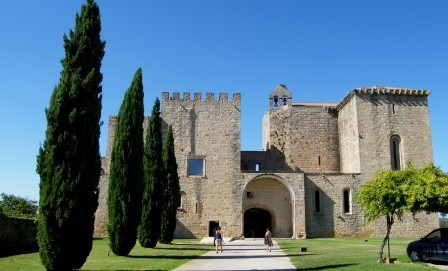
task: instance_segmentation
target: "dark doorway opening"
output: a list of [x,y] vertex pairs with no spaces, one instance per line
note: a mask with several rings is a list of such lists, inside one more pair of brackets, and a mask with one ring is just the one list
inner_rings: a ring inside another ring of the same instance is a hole
[[271,214],[266,210],[258,208],[252,208],[247,210],[244,214],[244,236],[247,238],[257,238],[264,237],[265,232],[267,227],[272,231],[271,218]]
[[219,221],[209,221],[209,237],[214,237],[215,235],[216,230],[219,225]]

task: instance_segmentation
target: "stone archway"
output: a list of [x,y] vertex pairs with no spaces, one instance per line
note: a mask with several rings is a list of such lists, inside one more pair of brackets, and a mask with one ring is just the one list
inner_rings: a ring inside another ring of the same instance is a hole
[[[251,230],[254,230],[255,237],[258,237],[260,229],[264,231],[268,226],[271,230],[274,237],[289,238],[293,236],[293,229],[294,221],[293,217],[294,198],[286,184],[280,180],[278,176],[270,175],[259,175],[251,180],[247,185],[243,193],[242,205],[243,215],[243,235],[246,237],[252,237]],[[261,218],[255,218],[257,214]],[[255,225],[255,223],[261,224],[263,225]],[[269,218],[270,222],[266,222]]]
[[272,220],[270,212],[266,210],[259,208],[252,208],[247,210],[244,214],[244,236],[247,238],[257,238],[264,237],[265,232],[266,228],[272,228]]

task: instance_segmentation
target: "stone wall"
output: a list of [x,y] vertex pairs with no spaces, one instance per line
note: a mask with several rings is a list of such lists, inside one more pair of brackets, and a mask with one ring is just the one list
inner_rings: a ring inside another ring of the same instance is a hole
[[2,213],[0,213],[0,256],[5,256],[25,253],[38,252],[37,233],[37,221],[34,219],[30,219],[11,217],[6,216]]
[[401,164],[403,169],[409,161],[416,167],[422,167],[427,163],[433,161],[432,143],[431,138],[428,107],[427,100],[427,95],[396,95],[361,93],[355,92],[353,99],[357,106],[358,110],[357,118],[359,137],[361,171],[366,179],[371,179],[375,174],[378,169],[391,169],[391,151],[390,140],[392,135],[398,135],[401,139],[400,149],[401,151]]
[[[277,170],[282,170],[289,168],[296,171],[311,172],[338,172],[340,167],[338,125],[337,113],[334,107],[329,107],[316,104],[298,105],[294,105],[271,110],[267,111],[268,117],[264,117],[265,122],[269,123],[269,131],[264,133],[269,134],[269,142],[263,142],[263,145],[269,145],[269,150],[277,155],[272,166]],[[264,124],[263,127],[268,126]]]
[[357,108],[356,99],[352,99],[352,101],[339,109],[338,114],[338,127],[339,139],[340,161],[341,161],[340,168],[341,173],[361,173],[359,142],[361,137],[359,133],[358,126],[358,112]]
[[[357,178],[360,186],[373,178],[379,169],[391,170],[391,136],[400,136],[401,141],[400,148],[400,163],[403,169],[409,161],[416,167],[421,167],[427,163],[433,161],[432,147],[427,97],[430,92],[400,89],[396,90],[388,88],[377,87],[368,89],[355,89],[342,100],[338,108],[339,112],[339,132],[341,156],[341,172],[350,173],[360,173]],[[438,227],[438,221],[437,214],[417,214],[417,220],[413,219],[411,214],[405,214],[402,221],[396,220],[393,227],[392,236],[409,237],[419,237],[433,229]],[[370,236],[383,237],[385,233],[385,219],[380,219],[365,226],[355,232],[366,237]],[[358,221],[363,221],[361,216]]]
[[[241,198],[238,192],[238,184],[241,180],[240,159],[240,137],[241,103],[240,94],[233,94],[232,100],[228,100],[228,94],[220,93],[217,101],[212,93],[207,93],[204,101],[201,93],[195,93],[193,97],[187,92],[180,97],[180,93],[173,92],[171,98],[168,93],[162,93],[162,107],[163,131],[167,130],[168,125],[172,125],[175,149],[182,194],[182,207],[178,214],[178,225],[175,233],[175,237],[204,237],[210,234],[210,222],[218,222],[225,227],[226,236],[241,236],[241,203]],[[203,174],[199,176],[189,175],[189,159],[203,160]]]
[[[110,167],[110,161],[113,147],[115,127],[117,122],[117,116],[110,116],[108,124],[108,132],[106,152],[106,156],[101,157],[101,173],[99,183],[99,190],[98,207],[95,213],[94,230],[94,236],[107,236],[108,213],[108,209],[107,202],[109,181]],[[149,119],[148,117],[145,117],[142,126],[143,124],[144,141],[145,137]]]
[[[107,236],[108,211],[107,201],[109,180],[110,162],[110,157],[102,157],[101,160],[102,167],[101,172],[99,183],[99,190],[98,205],[97,209],[95,213],[94,230],[94,236]],[[109,123],[110,125],[110,120]]]
[[267,156],[267,152],[265,151],[242,151],[241,154],[241,170],[244,171],[268,170],[269,166],[268,158]]
[[[414,218],[411,213],[405,213],[401,221],[396,218],[392,226],[391,231],[391,237],[412,237],[417,238],[422,237],[431,231],[439,227],[440,225],[438,215],[437,213],[428,214],[424,213],[417,213]],[[386,217],[382,217],[364,226],[362,232],[363,236],[370,237],[384,237],[386,234]]]
[[[306,206],[307,228],[307,237],[334,237],[357,236],[361,235],[362,225],[362,217],[356,204],[354,204],[354,196],[359,187],[358,175],[354,174],[342,174],[336,173],[334,174],[305,174],[305,195],[307,202]],[[346,189],[350,191],[350,210],[347,212],[344,211],[343,192]],[[319,194],[319,200],[320,210],[316,212],[316,190]]]

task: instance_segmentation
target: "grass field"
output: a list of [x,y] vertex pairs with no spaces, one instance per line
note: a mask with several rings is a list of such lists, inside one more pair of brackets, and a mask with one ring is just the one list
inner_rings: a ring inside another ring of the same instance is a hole
[[[402,238],[390,239],[390,244],[391,258],[397,258],[398,263],[394,264],[377,264],[378,253],[382,240],[378,238],[368,239],[354,238],[315,238],[317,239],[295,240],[289,240],[283,239],[277,241],[283,250],[290,258],[294,266],[300,270],[339,270],[344,271],[397,270],[438,270],[437,268],[431,267],[424,263],[414,263],[410,261],[405,251],[407,244],[415,239]],[[387,243],[384,249],[383,258],[388,256]],[[307,247],[307,253],[300,252],[301,245]]]
[[[377,264],[378,250],[382,239],[369,239],[366,243],[364,239],[354,238],[317,238],[302,240],[280,239],[276,240],[294,264],[300,270],[339,270],[343,271],[354,270],[358,271],[383,270],[439,270],[424,263],[412,263],[405,253],[406,246],[412,239],[403,238],[391,239],[391,257],[398,258],[399,264]],[[155,249],[146,249],[141,247],[138,242],[128,257],[118,257],[109,252],[108,239],[95,239],[91,253],[81,270],[171,270],[213,249],[211,245],[202,245],[198,243],[199,239],[175,239],[172,245],[158,244]],[[0,271],[26,271],[45,270],[41,264],[38,253],[33,253],[0,258]],[[307,252],[300,252],[301,246],[307,246]],[[386,246],[383,257],[387,257],[387,246]]]
[[[170,245],[159,244],[153,249],[141,247],[138,242],[131,252],[127,257],[116,256],[111,252],[109,253],[108,239],[94,239],[93,248],[86,262],[83,266],[81,270],[171,270],[205,253],[213,248],[212,246],[199,244],[199,239],[177,239]],[[39,253],[26,254],[0,258],[0,271],[32,271],[45,270],[40,261]]]

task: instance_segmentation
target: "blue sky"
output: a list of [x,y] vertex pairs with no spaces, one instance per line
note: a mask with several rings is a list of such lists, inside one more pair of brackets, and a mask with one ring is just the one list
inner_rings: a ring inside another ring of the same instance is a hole
[[[448,152],[446,116],[445,108],[448,102],[448,1],[384,0],[351,1],[347,0],[287,1],[246,0],[198,1],[123,1],[104,0],[96,2],[100,5],[102,23],[102,39],[106,41],[106,52],[103,62],[103,96],[101,154],[105,155],[108,116],[117,114],[125,92],[137,68],[142,67],[145,98],[145,115],[149,114],[156,96],[161,98],[161,92],[211,92],[242,93],[242,150],[261,150],[261,119],[268,105],[268,94],[280,83],[284,83],[293,94],[293,100],[299,102],[338,102],[350,91],[358,87],[378,85],[430,90],[429,104],[435,164],[448,172]],[[17,0],[2,2],[0,13],[0,192],[38,200],[39,178],[35,171],[38,148],[45,138],[46,121],[44,112],[62,69],[60,61],[64,56],[62,36],[74,27],[75,15],[85,1],[78,0],[64,1],[54,0],[40,1]]]

